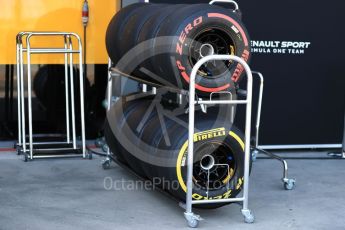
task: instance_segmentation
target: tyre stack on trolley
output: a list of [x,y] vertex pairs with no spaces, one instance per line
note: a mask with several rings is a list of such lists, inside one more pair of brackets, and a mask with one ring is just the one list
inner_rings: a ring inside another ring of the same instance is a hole
[[[184,96],[175,92],[168,92],[164,86],[184,91],[188,90],[191,71],[194,65],[203,57],[214,54],[237,55],[249,63],[250,57],[250,41],[248,33],[241,20],[240,14],[232,10],[209,4],[174,4],[176,5],[137,3],[122,9],[114,16],[109,25],[106,36],[106,47],[114,68],[121,73],[132,76],[143,81],[162,85],[155,94],[135,95],[122,96],[113,104],[107,114],[105,133],[106,141],[115,157],[141,177],[151,180],[158,186],[180,201],[185,201],[186,193],[186,160],[188,145],[188,106],[175,99]],[[197,200],[232,198],[236,197],[242,189],[244,170],[244,144],[242,132],[231,123],[234,106],[221,106],[206,107],[196,112],[195,131],[194,141],[195,145],[193,170],[193,198]],[[236,96],[239,83],[244,75],[242,66],[230,61],[210,61],[201,67],[196,78],[196,90],[198,98],[207,99],[211,97]],[[198,205],[201,208],[218,208],[224,203]]]

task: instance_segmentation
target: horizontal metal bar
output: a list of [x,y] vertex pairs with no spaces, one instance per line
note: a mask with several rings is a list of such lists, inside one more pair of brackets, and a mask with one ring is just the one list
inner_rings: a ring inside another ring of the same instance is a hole
[[276,150],[287,149],[285,150],[294,149],[333,149],[342,148],[342,144],[307,144],[303,145],[304,144],[300,145],[259,145],[258,148],[261,149],[272,150]]
[[169,90],[173,92],[182,94],[183,95],[188,95],[188,91],[186,90],[180,89],[176,87],[166,86],[162,84],[149,81],[145,80],[139,78],[122,72],[115,68],[110,68],[110,76],[113,77],[124,77],[138,82],[144,84],[146,84],[152,87],[161,88]]
[[75,33],[71,32],[52,31],[46,32],[48,31],[26,31],[18,33],[19,36],[27,35],[31,35],[30,34],[35,36],[38,35],[53,35],[51,36],[58,35],[70,35],[75,36]]
[[[72,53],[79,53],[82,51],[78,50],[61,49],[56,48],[58,49],[42,49],[32,48],[31,50],[30,48],[30,53],[35,54],[41,54],[48,53],[46,54],[61,53],[65,54]],[[28,52],[28,49],[23,49],[24,52]]]
[[53,158],[68,158],[83,157],[83,156],[82,152],[81,154],[73,154],[57,155],[38,155],[40,156],[34,155],[33,157],[34,159],[38,159]]
[[244,197],[239,197],[241,198],[235,198],[223,199],[219,199],[203,200],[194,200],[193,199],[192,204],[208,204],[221,203],[236,202],[240,202],[244,201]]
[[72,142],[34,142],[33,145],[68,145],[73,144]]
[[49,152],[65,152],[69,151],[73,152],[78,151],[81,149],[67,148],[47,148],[45,149],[41,148],[37,148],[32,150],[35,152],[46,152],[44,151]]
[[195,103],[199,104],[212,105],[221,104],[225,104],[229,105],[234,104],[246,104],[249,102],[246,100],[208,100],[204,101],[198,101]]

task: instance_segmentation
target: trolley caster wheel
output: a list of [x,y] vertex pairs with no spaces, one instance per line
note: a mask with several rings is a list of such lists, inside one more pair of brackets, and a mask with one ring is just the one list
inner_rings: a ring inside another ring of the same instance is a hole
[[293,190],[295,186],[296,181],[293,179],[285,179],[284,182],[284,186],[285,190]]
[[86,155],[86,159],[92,160],[93,158],[93,154],[91,153],[87,153]]
[[255,217],[254,216],[250,210],[242,210],[242,213],[244,217],[244,222],[249,224],[254,223],[255,219]]
[[188,227],[193,228],[197,228],[199,224],[199,221],[203,219],[198,215],[196,215],[192,213],[184,213],[185,217],[187,221]]
[[258,159],[257,158],[259,152],[256,150],[253,150],[251,153],[252,158],[252,162],[254,162]]
[[24,162],[28,162],[29,160],[28,154],[24,153]]
[[191,228],[197,228],[199,224],[199,221],[195,219],[193,220],[188,221],[188,226]]
[[103,160],[102,166],[104,170],[106,170],[110,169],[110,160],[105,160],[104,162]]
[[109,148],[107,144],[103,144],[102,149],[103,152],[107,153],[109,150]]

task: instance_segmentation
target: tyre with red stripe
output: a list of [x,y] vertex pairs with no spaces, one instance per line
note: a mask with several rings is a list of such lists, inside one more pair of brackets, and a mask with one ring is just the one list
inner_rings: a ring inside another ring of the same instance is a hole
[[[171,37],[164,49],[166,50],[165,54],[154,57],[155,71],[159,76],[164,76],[176,86],[180,80],[183,88],[188,89],[191,71],[197,61],[206,56],[214,54],[232,54],[243,58],[244,60],[249,61],[250,57],[250,42],[248,33],[237,14],[230,10],[215,6],[211,6],[207,4],[197,4],[171,15],[165,19],[157,34],[157,37]],[[237,63],[230,61],[211,61],[201,67],[196,77],[196,88],[198,93],[202,95],[212,92],[223,91],[230,89],[235,85],[232,82],[236,83],[240,81],[244,73],[243,67]],[[172,73],[179,73],[172,77]]]
[[[132,51],[124,65],[122,70],[128,74],[133,74],[144,80],[158,81],[163,84],[185,89],[189,89],[190,74],[197,61],[206,56],[214,54],[230,54],[238,56],[249,62],[250,58],[250,41],[248,33],[239,16],[236,12],[218,6],[206,4],[176,5],[134,4],[134,6],[127,7],[120,11],[112,20],[108,27],[106,40],[108,53],[115,65],[128,51]],[[244,68],[239,64],[232,61],[210,61],[201,67],[196,77],[196,85],[197,93],[201,96],[205,96],[213,92],[230,90],[237,86],[244,74]],[[133,51],[134,47],[144,42],[146,51]],[[140,74],[137,70],[143,67],[153,74]]]
[[[151,57],[155,56],[154,49],[155,43],[155,39],[160,28],[163,22],[166,18],[187,6],[184,4],[174,4],[172,5],[167,5],[163,8],[158,11],[147,20],[146,20],[141,29],[138,37],[135,44],[139,45],[142,44],[143,46],[148,47],[147,51],[145,53],[146,57]],[[151,72],[155,71],[153,66],[156,66],[153,62],[153,58],[149,58],[142,61],[142,62],[138,61],[135,63],[140,63],[140,67],[147,69]],[[157,83],[162,83],[156,79],[150,78],[150,76],[146,75],[142,72],[138,72],[139,76],[150,81]]]
[[124,27],[124,26],[131,18],[139,10],[143,7],[148,7],[146,6],[150,4],[144,3],[136,3],[128,6],[124,8],[117,12],[111,20],[107,28],[106,35],[106,39],[105,41],[108,54],[113,63],[115,63],[115,64],[121,59],[121,55],[119,53],[119,45],[121,41],[122,35],[121,37],[120,31],[123,31]]
[[139,35],[142,30],[144,24],[158,12],[163,11],[171,5],[165,4],[144,4],[143,6],[130,10],[134,13],[130,13],[131,17],[126,21],[121,22],[121,25],[118,32],[118,53],[120,57],[124,56],[125,54],[138,44],[137,42]]

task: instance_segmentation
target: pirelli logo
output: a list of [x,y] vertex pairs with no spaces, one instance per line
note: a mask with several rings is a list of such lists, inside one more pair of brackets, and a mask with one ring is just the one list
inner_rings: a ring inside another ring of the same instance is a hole
[[225,128],[218,128],[216,129],[210,130],[194,134],[194,142],[204,141],[205,140],[212,139],[217,137],[226,136],[226,133]]

